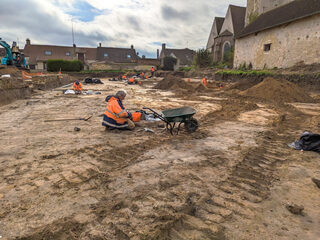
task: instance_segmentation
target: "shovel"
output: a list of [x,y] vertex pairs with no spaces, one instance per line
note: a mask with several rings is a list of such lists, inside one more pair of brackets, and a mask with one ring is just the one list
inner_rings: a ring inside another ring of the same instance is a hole
[[44,120],[44,122],[48,122],[61,121],[67,121],[80,120],[87,121],[93,116],[90,116],[86,118],[70,118],[58,119]]

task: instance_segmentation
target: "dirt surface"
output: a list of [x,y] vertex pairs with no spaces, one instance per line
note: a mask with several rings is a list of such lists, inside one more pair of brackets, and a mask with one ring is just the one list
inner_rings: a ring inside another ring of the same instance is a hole
[[241,95],[254,97],[274,101],[279,103],[294,102],[312,102],[313,100],[310,95],[301,88],[294,84],[288,81],[280,79],[276,79],[270,77],[266,78],[260,83],[240,93]]
[[[320,103],[307,104],[298,102],[279,105],[264,101],[265,93],[250,98],[227,94],[222,90],[203,91],[195,95],[178,95],[167,86],[165,91],[153,88],[161,79],[145,81],[143,87],[105,80],[103,85],[84,85],[85,90],[100,90],[101,95],[65,96],[60,89],[34,94],[30,100],[20,100],[0,108],[0,146],[0,236],[4,239],[102,239],[119,240],[166,239],[171,240],[212,239],[241,239],[245,240],[264,239],[275,239],[312,240],[320,238],[320,191],[311,179],[320,177],[320,157],[318,153],[294,151],[286,145],[296,139],[305,130],[319,132]],[[182,130],[179,135],[170,136],[159,122],[140,122],[134,131],[106,131],[101,125],[106,95],[113,94],[121,88],[129,92],[124,104],[129,110],[136,110],[146,106],[158,111],[190,105],[199,111],[195,115],[201,125],[192,135]],[[287,205],[303,206],[303,215],[295,215],[288,211]],[[45,122],[54,119],[87,117],[92,116],[88,121],[67,121]],[[152,129],[154,133],[144,131],[145,126]],[[76,126],[81,131],[73,131]]]

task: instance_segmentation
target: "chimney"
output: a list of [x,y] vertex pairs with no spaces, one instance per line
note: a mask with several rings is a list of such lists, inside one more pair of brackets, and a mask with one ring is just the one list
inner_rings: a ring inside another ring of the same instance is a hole
[[166,48],[166,44],[164,42],[162,45],[162,50],[165,50]]
[[157,59],[159,59],[159,49],[157,49]]
[[73,44],[73,47],[76,48],[76,44]]
[[31,45],[31,41],[28,37],[26,40],[26,45]]
[[134,49],[134,47],[135,46],[131,45],[131,49]]
[[99,47],[102,47],[102,43],[99,43]]

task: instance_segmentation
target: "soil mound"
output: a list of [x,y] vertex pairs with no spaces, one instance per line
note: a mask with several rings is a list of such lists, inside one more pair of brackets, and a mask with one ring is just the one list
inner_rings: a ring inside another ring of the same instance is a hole
[[183,79],[173,76],[169,75],[171,76],[168,76],[161,81],[155,86],[154,87],[155,89],[168,90],[185,90],[190,91],[194,90],[194,87],[190,84],[184,81]]
[[259,79],[250,78],[248,79],[242,79],[238,81],[234,84],[232,84],[229,88],[228,86],[228,90],[232,90],[234,89],[242,91],[246,90],[260,83],[263,80]]
[[206,88],[203,84],[199,83],[197,87],[195,89],[196,92],[204,92],[208,90],[208,88]]
[[240,95],[249,96],[263,99],[273,101],[280,103],[289,102],[312,102],[313,100],[311,96],[306,93],[303,89],[292,83],[285,80],[268,77],[266,78],[260,83],[240,93]]

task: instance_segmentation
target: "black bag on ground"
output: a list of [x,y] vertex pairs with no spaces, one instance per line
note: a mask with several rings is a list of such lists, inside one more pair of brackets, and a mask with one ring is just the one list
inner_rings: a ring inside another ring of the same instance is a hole
[[103,84],[103,83],[100,79],[96,78],[92,79],[92,82],[95,84]]
[[88,77],[86,79],[85,77],[84,83],[89,84],[93,83],[93,82],[92,78]]
[[305,132],[299,137],[301,138],[288,146],[292,147],[297,150],[312,151],[314,151],[320,153],[320,134],[314,134],[310,132]]

